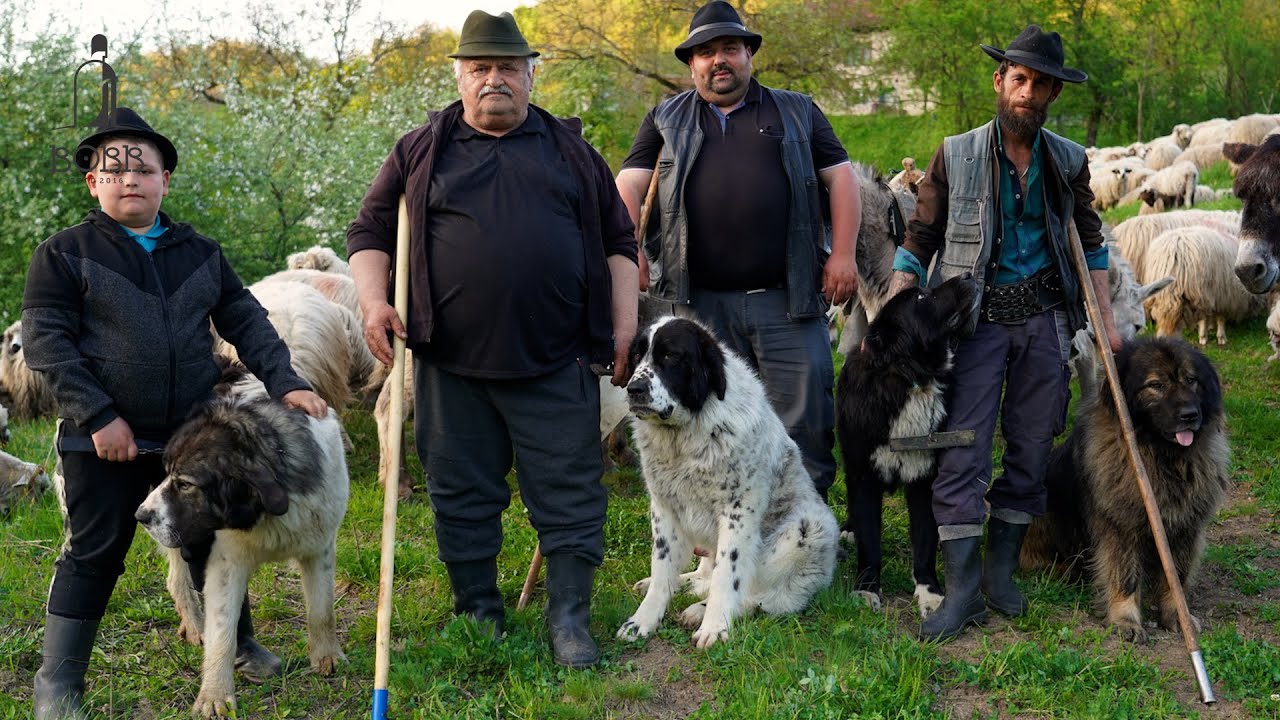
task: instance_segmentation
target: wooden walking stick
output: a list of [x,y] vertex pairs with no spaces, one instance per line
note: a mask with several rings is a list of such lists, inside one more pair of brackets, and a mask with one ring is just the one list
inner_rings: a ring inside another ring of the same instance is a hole
[[[658,165],[655,165],[648,187],[639,212],[639,219],[636,229],[636,236],[638,244],[643,244],[652,206],[656,195],[658,184]],[[526,607],[531,597],[538,578],[544,558],[541,551],[540,546],[536,546],[517,604],[517,610]],[[639,265],[642,278],[647,276],[647,264],[642,248],[638,253]]]
[[[374,690],[372,700],[372,720],[385,720],[388,702],[388,687],[391,615],[393,592],[394,558],[399,484],[394,480],[400,476],[402,459],[401,448],[403,437],[406,341],[393,333],[393,366],[387,382],[392,383],[389,412],[391,432],[388,438],[389,467],[384,492],[379,589],[376,623]],[[395,263],[394,308],[401,323],[407,326],[409,255],[409,221],[405,196],[401,195],[399,201]]]
[[1072,221],[1068,226],[1068,241],[1094,333],[1096,343],[1117,412],[1128,452],[1131,468],[1135,475],[1166,581],[1176,604],[1178,623],[1193,665],[1204,703],[1211,704],[1216,701],[1199,646],[1175,563],[1172,557],[1159,508],[1144,464],[1139,453],[1133,423],[1119,381],[1118,372],[1103,323],[1100,308],[1091,280],[1082,245],[1075,225]]

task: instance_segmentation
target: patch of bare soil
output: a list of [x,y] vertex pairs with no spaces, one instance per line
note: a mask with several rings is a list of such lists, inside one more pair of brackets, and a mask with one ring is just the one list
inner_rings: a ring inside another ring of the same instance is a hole
[[653,690],[648,697],[641,699],[612,696],[605,701],[605,708],[613,717],[641,720],[677,720],[687,717],[711,697],[707,688],[668,642],[660,638],[651,638],[641,649],[624,653],[619,662],[629,663],[635,668],[633,672],[617,675],[620,680],[647,683]]

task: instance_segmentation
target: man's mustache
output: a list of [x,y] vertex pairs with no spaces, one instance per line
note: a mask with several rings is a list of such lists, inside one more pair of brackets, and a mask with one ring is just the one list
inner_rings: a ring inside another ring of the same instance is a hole
[[513,96],[512,90],[508,87],[504,85],[495,87],[486,85],[480,91],[478,97],[481,98],[493,93],[499,93],[509,97]]

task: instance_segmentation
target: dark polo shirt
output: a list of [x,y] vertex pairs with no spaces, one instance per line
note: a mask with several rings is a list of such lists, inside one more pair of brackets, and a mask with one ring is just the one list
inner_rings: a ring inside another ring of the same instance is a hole
[[427,222],[429,280],[435,324],[431,342],[416,347],[417,356],[459,375],[492,379],[530,377],[552,371],[587,353],[586,259],[579,217],[579,199],[574,176],[540,115],[531,111],[522,126],[499,138],[478,132],[459,118],[435,166],[429,188]]
[[[689,225],[688,264],[691,286],[711,290],[744,290],[783,286],[786,275],[786,246],[790,191],[781,155],[782,120],[774,100],[752,79],[743,104],[725,116],[710,103],[700,102],[699,123],[705,139],[686,181],[684,198]],[[815,168],[822,170],[848,161],[848,156],[823,113],[813,104],[811,151]],[[650,110],[642,124],[622,169],[636,168],[653,171],[663,142]]]

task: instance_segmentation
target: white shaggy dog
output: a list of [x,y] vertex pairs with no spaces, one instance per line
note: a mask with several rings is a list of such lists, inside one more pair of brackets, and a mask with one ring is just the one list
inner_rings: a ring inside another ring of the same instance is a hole
[[135,515],[155,540],[169,549],[211,543],[203,580],[204,616],[201,624],[199,602],[186,563],[170,555],[169,587],[187,630],[202,626],[204,649],[202,684],[192,712],[207,718],[235,712],[233,664],[237,659],[238,624],[250,574],[262,563],[292,560],[300,566],[307,609],[308,643],[311,669],[329,675],[344,657],[337,639],[334,600],[337,530],[346,510],[349,487],[341,427],[334,412],[319,420],[267,398],[261,383],[241,369],[239,377],[229,373],[212,403],[196,411],[172,437],[165,452],[166,478],[143,502]]
[[[681,614],[681,624],[694,631],[692,642],[701,649],[727,638],[732,621],[760,609],[772,615],[801,612],[816,593],[830,584],[835,569],[838,531],[834,515],[817,494],[797,446],[770,405],[760,380],[742,359],[719,343],[707,329],[689,320],[665,317],[636,339],[630,352],[635,373],[627,388],[634,421],[633,429],[649,494],[653,542],[650,577],[635,587],[646,594],[636,613],[619,628],[618,637],[632,641],[655,632],[674,593],[684,584],[702,600]],[[680,574],[695,546],[712,550],[695,572]]]

